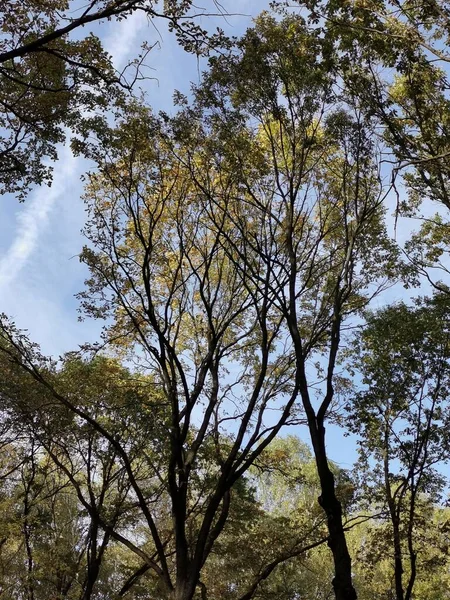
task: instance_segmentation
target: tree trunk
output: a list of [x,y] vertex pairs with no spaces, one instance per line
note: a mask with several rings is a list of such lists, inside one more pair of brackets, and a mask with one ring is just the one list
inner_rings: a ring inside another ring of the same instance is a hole
[[192,582],[187,581],[183,584],[178,582],[171,596],[171,600],[190,600],[194,597],[195,593],[196,586],[192,584]]
[[88,566],[88,570],[87,577],[85,583],[85,588],[83,593],[82,600],[91,600],[94,591],[94,587],[97,581],[100,569],[100,561],[92,561],[95,563]]
[[318,502],[326,513],[329,536],[328,545],[333,555],[335,575],[332,582],[336,600],[357,600],[357,595],[352,582],[351,559],[348,549],[342,519],[342,506],[336,495],[334,476],[328,465],[325,443],[325,429],[322,424],[318,424],[311,433],[321,488],[321,495]]
[[403,561],[401,543],[400,522],[399,515],[392,491],[390,477],[389,454],[390,434],[391,424],[386,419],[384,433],[384,456],[383,463],[385,490],[392,525],[393,535],[394,561],[394,576],[396,600],[404,600],[403,575]]
[[404,592],[402,579],[403,571],[403,566],[401,544],[399,525],[397,519],[393,517],[392,519],[393,529],[394,557],[394,574],[395,582],[396,600],[404,600]]

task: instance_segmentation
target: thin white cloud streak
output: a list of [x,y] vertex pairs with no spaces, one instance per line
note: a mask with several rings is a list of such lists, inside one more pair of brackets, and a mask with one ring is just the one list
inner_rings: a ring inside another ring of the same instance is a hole
[[75,160],[69,148],[64,148],[58,167],[55,171],[53,183],[51,188],[43,187],[38,189],[27,202],[24,209],[17,215],[17,230],[15,238],[4,256],[0,261],[0,294],[11,284],[26,264],[36,247],[38,240],[46,225],[50,213],[56,201],[67,189],[67,182],[71,180],[76,169]]
[[[61,151],[59,160],[55,167],[52,188],[41,187],[37,189],[25,203],[17,217],[16,234],[10,246],[0,261],[0,297],[7,292],[9,287],[18,276],[33,254],[41,237],[45,231],[49,216],[57,201],[64,196],[66,201],[75,178],[79,174],[77,168],[77,160],[67,146]],[[119,70],[123,67],[133,48],[138,33],[145,24],[145,17],[138,12],[127,19],[120,22],[112,28],[110,35],[105,39],[105,50],[111,55],[115,68]]]

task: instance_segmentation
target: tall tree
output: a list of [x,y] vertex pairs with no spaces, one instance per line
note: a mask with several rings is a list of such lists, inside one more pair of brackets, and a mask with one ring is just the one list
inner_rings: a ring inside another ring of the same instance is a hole
[[447,482],[442,472],[443,465],[447,463],[450,449],[448,414],[448,387],[450,382],[448,300],[445,294],[419,302],[413,308],[402,304],[391,306],[369,316],[367,325],[357,337],[350,361],[358,366],[363,389],[350,401],[348,427],[362,439],[360,449],[363,475],[372,506],[376,498],[382,512],[384,506],[388,513],[395,585],[396,600],[409,600],[412,596],[416,579],[421,570],[428,568],[421,541],[427,529],[433,528],[433,504],[439,504]]
[[[264,14],[239,43],[237,51],[211,61],[212,67],[197,95],[197,106],[185,112],[185,123],[196,123],[190,130],[191,141],[198,149],[205,146],[205,135],[214,136],[215,161],[212,169],[216,174],[205,177],[205,166],[196,161],[196,150],[186,159],[179,153],[180,160],[189,167],[199,193],[207,197],[217,221],[230,214],[234,229],[225,232],[239,254],[235,266],[242,278],[264,294],[271,296],[273,309],[280,317],[295,367],[294,386],[305,412],[321,484],[320,503],[327,516],[335,569],[334,588],[337,600],[356,597],[351,580],[351,562],[345,539],[341,505],[336,495],[335,482],[326,451],[325,423],[339,384],[335,367],[345,320],[361,310],[393,274],[398,254],[385,235],[383,220],[383,201],[390,189],[384,185],[380,170],[381,158],[373,138],[372,122],[354,105],[351,91],[342,90],[335,66],[337,58],[318,30],[309,28],[301,17],[290,15],[280,22]],[[216,181],[224,182],[232,175],[240,183],[237,192],[230,186],[217,192]],[[323,380],[315,399],[310,386],[316,378]],[[317,360],[320,374],[312,374],[311,366]]]

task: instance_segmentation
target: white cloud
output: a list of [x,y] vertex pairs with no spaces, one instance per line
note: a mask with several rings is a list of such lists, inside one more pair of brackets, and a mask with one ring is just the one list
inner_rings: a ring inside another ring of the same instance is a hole
[[[10,247],[0,262],[0,294],[19,274],[39,242],[39,237],[44,233],[49,214],[58,200],[66,196],[79,172],[77,168],[77,162],[69,148],[65,147],[60,150],[59,160],[55,167],[53,183],[51,188],[42,187],[37,189],[18,212],[16,222],[16,235]],[[111,54],[115,68],[121,69],[133,49],[137,33],[145,23],[145,18],[141,13],[136,13],[128,19],[114,25],[110,34],[105,41],[105,49]]]
[[43,187],[35,191],[32,196],[21,208],[17,214],[16,223],[16,235],[5,255],[0,259],[0,297],[19,274],[36,248],[39,238],[45,227],[50,213],[56,201],[63,193],[67,185],[67,181],[72,179],[75,171],[75,160],[69,148],[63,148],[58,166],[55,170],[54,180],[51,188]]
[[109,34],[104,38],[103,42],[105,50],[111,55],[113,63],[116,69],[120,69],[124,67],[131,54],[136,54],[136,45],[137,35],[147,23],[147,19],[144,13],[137,12],[126,19],[119,22],[112,27]]
[[[82,243],[79,228],[83,220],[83,205],[79,198],[82,189],[78,178],[86,166],[85,161],[74,157],[69,147],[62,147],[59,152],[59,159],[55,166],[52,186],[36,188],[23,205],[16,204],[17,210],[13,220],[14,232],[11,243],[0,259],[0,310],[12,314],[18,326],[28,328],[33,338],[44,346],[45,352],[58,353],[69,349],[91,335],[87,326],[77,324],[76,305],[71,296],[77,288],[81,289],[83,277],[79,262],[68,260],[81,249]],[[129,19],[110,24],[110,31],[104,40],[105,49],[111,54],[115,67],[120,70],[131,55],[136,53],[137,36],[147,22],[144,15],[135,12]],[[92,323],[91,329],[98,334],[98,326]],[[4,203],[0,208],[0,214],[8,209]]]

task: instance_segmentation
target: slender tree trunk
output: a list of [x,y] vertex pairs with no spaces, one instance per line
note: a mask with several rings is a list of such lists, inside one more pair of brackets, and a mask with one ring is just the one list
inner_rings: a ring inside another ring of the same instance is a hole
[[412,596],[412,593],[417,574],[417,568],[416,563],[417,559],[417,555],[414,549],[413,542],[413,536],[412,538],[414,521],[412,515],[410,515],[410,521],[408,529],[408,549],[409,555],[410,575],[408,583],[405,594],[405,600],[410,600]]
[[385,489],[392,526],[393,536],[394,562],[394,576],[396,600],[404,600],[403,575],[403,561],[401,544],[400,521],[395,500],[392,493],[391,484],[389,473],[390,468],[389,463],[389,442],[390,424],[386,419],[384,434],[384,457],[383,462]]
[[82,600],[91,600],[93,593],[95,584],[97,580],[99,573],[100,565],[96,560],[96,564],[89,567],[88,571],[87,580],[85,584],[85,588],[83,593]]
[[315,424],[310,430],[321,488],[321,495],[318,502],[326,513],[329,536],[328,544],[333,556],[335,575],[332,582],[336,600],[357,600],[357,595],[352,582],[351,558],[348,550],[342,517],[342,506],[336,495],[336,489],[334,476],[329,467],[326,453],[325,438],[325,429],[323,424]]
[[26,478],[22,472],[22,476],[24,483],[23,514],[23,524],[22,529],[24,537],[27,560],[26,558],[27,572],[26,586],[27,592],[27,600],[35,600],[33,579],[34,573],[34,566],[33,549],[31,539],[32,528],[30,524],[30,520],[31,504],[30,499],[32,487],[34,483],[35,477],[34,448],[33,448],[31,472],[29,481]]
[[82,596],[82,600],[91,600],[94,593],[94,589],[99,576],[102,561],[104,552],[109,540],[109,534],[105,533],[103,540],[99,546],[98,542],[99,524],[97,520],[93,518],[91,525],[90,541],[87,550],[87,573],[84,585],[84,591]]
[[34,588],[33,577],[34,565],[32,549],[30,538],[31,538],[30,531],[31,530],[28,519],[28,513],[27,504],[25,504],[23,531],[25,543],[27,558],[26,562],[27,566],[27,600],[34,600]]
[[396,518],[392,518],[393,532],[394,558],[394,576],[395,584],[396,600],[404,600],[404,592],[402,580],[403,570],[403,566],[401,544],[399,526],[398,520]]
[[187,580],[183,582],[179,581],[176,586],[171,596],[171,600],[190,600],[194,597],[196,586],[190,581]]

